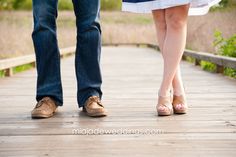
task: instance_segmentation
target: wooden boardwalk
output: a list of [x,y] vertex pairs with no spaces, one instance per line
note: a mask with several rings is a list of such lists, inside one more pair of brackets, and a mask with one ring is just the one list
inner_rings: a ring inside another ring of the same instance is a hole
[[[161,55],[154,50],[146,48],[124,47],[104,47],[102,56],[103,84],[103,93],[104,91],[103,103],[109,111],[109,116],[97,119],[84,116],[84,114],[78,110],[76,100],[76,83],[74,69],[74,57],[69,57],[62,60],[62,74],[65,105],[59,109],[55,117],[49,119],[35,120],[31,120],[30,113],[35,104],[35,95],[36,73],[35,69],[15,75],[12,77],[0,79],[0,156],[69,156],[97,157],[116,156],[137,156],[141,157],[146,156],[208,156],[236,156],[236,80],[230,79],[221,75],[205,72],[191,64],[184,62],[182,63],[183,75],[187,93],[188,103],[190,107],[188,114],[184,115],[175,115],[168,117],[157,117],[155,107],[157,100],[157,92],[160,84],[162,71],[162,62]],[[90,135],[85,135],[86,131]]]

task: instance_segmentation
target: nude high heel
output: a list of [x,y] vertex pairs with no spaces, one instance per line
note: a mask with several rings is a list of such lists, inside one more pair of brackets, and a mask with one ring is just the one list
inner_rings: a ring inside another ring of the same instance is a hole
[[171,96],[164,97],[160,96],[159,95],[158,102],[158,103],[156,107],[158,116],[169,116],[173,114],[173,110],[171,102],[172,102],[172,100]]
[[172,102],[173,109],[175,114],[186,114],[188,109],[188,107],[184,96],[182,95],[178,96],[174,95],[173,98],[173,104]]

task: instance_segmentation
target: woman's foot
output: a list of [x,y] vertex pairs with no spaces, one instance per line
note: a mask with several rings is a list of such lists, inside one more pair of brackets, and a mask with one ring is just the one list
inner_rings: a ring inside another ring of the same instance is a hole
[[175,95],[173,97],[173,104],[172,102],[174,113],[177,114],[183,114],[187,113],[187,109],[188,109],[185,97],[182,95],[179,96]]
[[168,116],[172,114],[173,114],[173,110],[171,102],[171,98],[170,96],[162,97],[164,96],[159,96],[158,101],[158,103],[156,107],[157,109],[158,116]]

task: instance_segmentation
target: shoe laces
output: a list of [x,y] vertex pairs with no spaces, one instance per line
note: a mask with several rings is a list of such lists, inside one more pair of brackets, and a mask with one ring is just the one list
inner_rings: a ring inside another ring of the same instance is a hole
[[99,106],[103,107],[103,106],[100,100],[97,96],[93,96],[89,98],[89,104],[88,105],[92,104],[94,102],[98,104]]
[[48,104],[49,98],[44,98],[42,99],[37,103],[35,108],[39,108],[40,107],[44,104]]

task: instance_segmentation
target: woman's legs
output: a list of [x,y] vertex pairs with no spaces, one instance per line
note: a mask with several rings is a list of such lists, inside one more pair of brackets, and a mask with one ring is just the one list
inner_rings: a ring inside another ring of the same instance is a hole
[[[167,9],[153,11],[153,16],[156,28],[158,41],[159,45],[164,61],[164,71],[163,78],[159,94],[161,97],[158,99],[166,97],[169,95],[169,90],[173,84],[174,95],[184,95],[184,89],[182,81],[179,63],[183,54],[185,46],[186,40],[187,20],[189,5],[183,5],[185,6],[180,6]],[[158,112],[163,111],[167,113],[169,109],[164,106],[158,106]],[[184,108],[183,104],[179,104],[178,108]]]
[[[173,81],[174,85],[173,83],[174,88],[179,89],[174,92],[183,93],[183,88],[180,74],[180,70],[178,69],[179,65],[185,46],[186,39],[187,21],[188,11],[189,5],[184,5],[182,6],[175,7],[169,8],[164,10],[154,11],[154,19],[155,19],[158,36],[158,39],[164,60],[164,71],[163,78],[159,94],[164,97],[169,95],[169,90],[171,86]],[[164,28],[164,22],[165,21],[166,25]],[[162,18],[165,17],[165,20]]]
[[[160,50],[163,55],[163,50],[164,44],[166,37],[166,35],[167,27],[165,14],[166,10],[164,9],[160,10],[157,10],[153,11],[153,16],[156,28],[157,36],[160,49]],[[180,96],[178,95],[184,95],[184,89],[181,76],[180,68],[178,65],[177,70],[172,81],[173,88],[174,92],[174,95]]]

